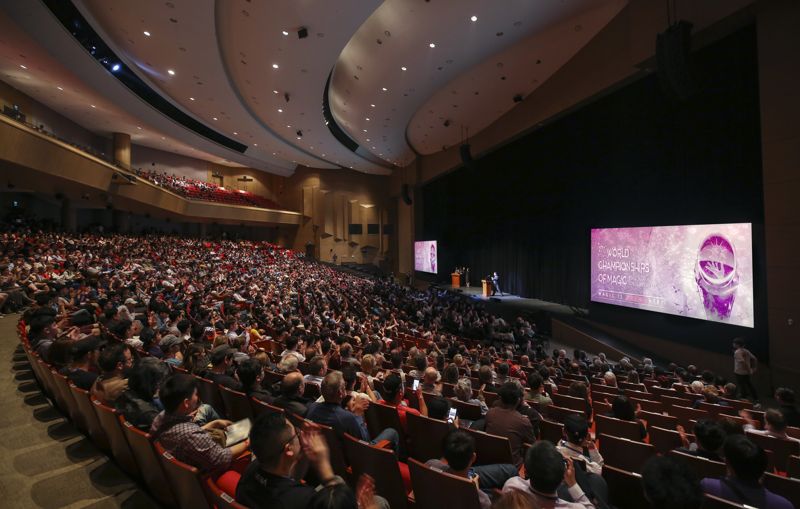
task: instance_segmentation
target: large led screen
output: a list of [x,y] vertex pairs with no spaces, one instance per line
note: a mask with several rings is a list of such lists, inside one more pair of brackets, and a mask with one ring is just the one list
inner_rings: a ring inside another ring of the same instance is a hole
[[437,274],[437,241],[416,241],[414,246],[415,256],[415,270],[418,271]]
[[751,223],[596,229],[591,230],[591,301],[660,312],[754,328],[754,304]]

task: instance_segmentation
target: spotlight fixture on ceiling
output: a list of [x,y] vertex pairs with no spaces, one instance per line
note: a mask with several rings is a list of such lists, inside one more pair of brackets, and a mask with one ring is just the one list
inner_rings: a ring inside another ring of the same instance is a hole
[[443,124],[444,127],[449,127],[451,122],[448,118],[447,120],[444,121]]
[[143,33],[145,36],[150,37],[151,35],[152,34],[148,31],[144,31]]
[[167,69],[169,70],[167,71],[169,75],[173,76],[175,75],[175,71],[171,69]]
[[119,63],[115,64],[111,67],[112,72],[116,72],[120,70],[121,67]]
[[302,130],[298,130],[297,129],[296,134],[298,138],[298,139],[302,137],[303,135],[303,134]]
[[435,48],[436,46],[436,44],[434,43],[430,43],[429,46],[431,48]]
[[290,95],[287,91],[285,94],[284,92],[284,98],[287,103],[290,101]]
[[516,103],[522,102],[523,101],[523,97],[521,94],[517,94],[513,96],[513,101]]
[[474,15],[469,19],[473,22],[476,22],[478,18],[476,18],[478,17]]
[[308,37],[308,29],[305,27],[301,27],[297,30],[297,34],[299,39],[303,39]]
[[272,66],[273,69],[278,69],[279,67],[279,65],[277,63],[273,63]]

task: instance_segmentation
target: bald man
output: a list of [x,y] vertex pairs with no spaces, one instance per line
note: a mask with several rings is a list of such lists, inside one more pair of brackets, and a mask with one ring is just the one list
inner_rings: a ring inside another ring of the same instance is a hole
[[280,387],[280,396],[274,400],[273,405],[284,409],[305,418],[307,411],[307,406],[310,401],[303,397],[305,383],[301,372],[296,372],[288,373],[281,382]]
[[427,367],[424,372],[422,383],[422,391],[440,396],[441,396],[441,384],[439,382],[441,378],[438,371],[433,367]]

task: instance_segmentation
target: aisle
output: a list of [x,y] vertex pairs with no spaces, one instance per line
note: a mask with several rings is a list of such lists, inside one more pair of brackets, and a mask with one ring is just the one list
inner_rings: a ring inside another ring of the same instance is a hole
[[39,390],[16,334],[17,315],[6,315],[0,322],[0,355],[4,368],[0,372],[0,506],[7,508],[149,508],[158,507],[146,493],[52,407]]

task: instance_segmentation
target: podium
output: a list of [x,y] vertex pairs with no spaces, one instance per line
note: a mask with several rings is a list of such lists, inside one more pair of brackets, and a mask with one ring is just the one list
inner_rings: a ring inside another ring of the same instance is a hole
[[460,288],[461,284],[461,277],[460,273],[452,273],[451,276],[451,283],[453,288]]
[[488,297],[491,295],[492,285],[491,281],[484,279],[481,280],[482,284],[482,294],[484,297]]

